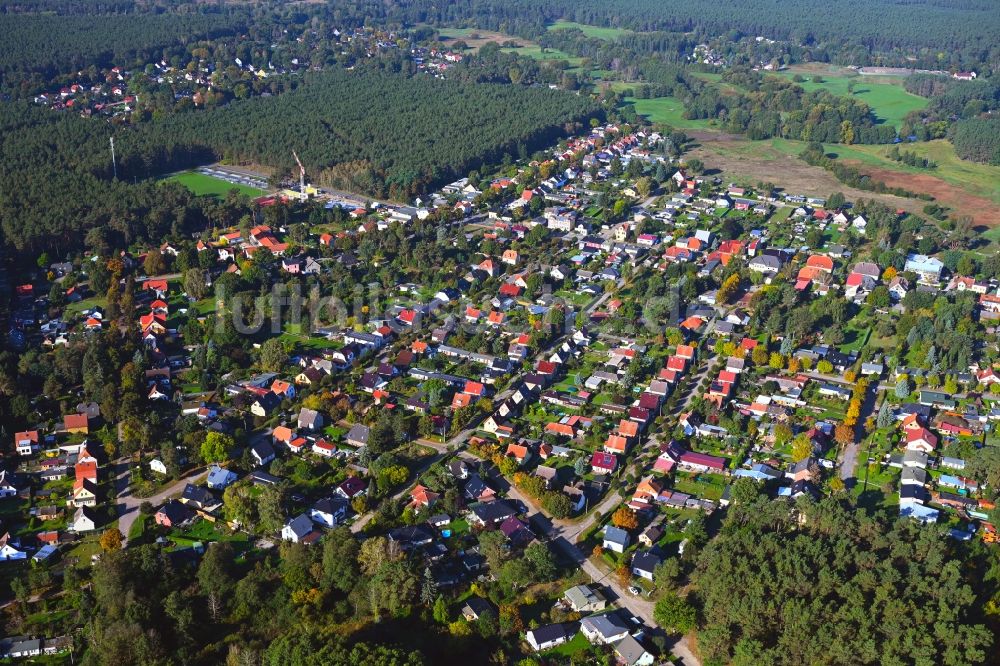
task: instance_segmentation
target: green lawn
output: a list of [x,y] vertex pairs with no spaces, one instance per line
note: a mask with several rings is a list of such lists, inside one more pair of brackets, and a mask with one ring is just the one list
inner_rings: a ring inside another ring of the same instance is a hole
[[651,122],[666,124],[678,129],[692,128],[697,129],[703,129],[709,127],[709,120],[704,119],[696,120],[690,120],[683,117],[684,107],[680,100],[673,97],[661,97],[642,99],[628,97],[624,103],[633,105],[637,114],[646,118]]
[[555,657],[556,656],[568,658],[579,652],[586,650],[590,644],[583,632],[578,632],[572,639],[541,654]]
[[150,516],[140,514],[130,527],[128,537],[129,541],[133,541],[142,537],[146,530],[147,524],[151,518]]
[[[899,127],[906,115],[912,111],[924,108],[927,104],[927,99],[907,92],[902,86],[902,78],[890,77],[880,77],[880,81],[884,78],[886,82],[875,82],[859,77],[822,75],[822,83],[816,83],[810,74],[799,72],[805,80],[797,84],[807,91],[823,89],[840,96],[849,96],[848,85],[850,81],[854,80],[854,90],[853,97],[863,101],[869,105],[879,120]],[[778,75],[791,79],[797,72],[793,71],[778,72]]]
[[546,28],[549,30],[555,30],[576,28],[582,31],[586,36],[606,40],[612,40],[631,31],[619,28],[594,26],[563,20],[558,20]]
[[198,196],[206,196],[225,197],[230,190],[235,189],[241,193],[254,197],[263,195],[264,191],[244,185],[234,184],[224,180],[192,171],[187,171],[170,176],[164,179],[182,184]]
[[247,541],[247,535],[242,533],[228,533],[227,529],[202,519],[185,529],[174,529],[169,532],[169,539],[174,542],[177,547],[186,547],[198,542],[204,543],[220,541],[239,542],[234,544],[239,550],[241,542],[244,546]]

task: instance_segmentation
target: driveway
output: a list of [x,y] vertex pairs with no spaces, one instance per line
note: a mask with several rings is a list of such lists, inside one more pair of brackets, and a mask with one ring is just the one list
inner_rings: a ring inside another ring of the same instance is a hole
[[[131,491],[125,488],[119,491],[117,509],[119,520],[118,528],[124,539],[123,543],[127,543],[128,535],[131,527],[137,518],[139,506],[144,502],[149,502],[154,506],[160,505],[172,496],[180,493],[188,483],[195,483],[208,473],[204,468],[196,468],[180,479],[151,497],[137,498],[131,495]],[[120,473],[116,480],[116,488],[120,484],[122,477]],[[115,464],[116,473],[119,469],[119,465]],[[127,485],[127,470],[124,477]]]

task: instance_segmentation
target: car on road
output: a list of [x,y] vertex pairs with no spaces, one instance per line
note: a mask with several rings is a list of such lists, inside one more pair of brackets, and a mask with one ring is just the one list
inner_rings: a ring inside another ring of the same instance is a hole
[[633,594],[634,595],[639,595],[641,594],[641,590],[636,586],[629,586],[628,589],[629,593]]

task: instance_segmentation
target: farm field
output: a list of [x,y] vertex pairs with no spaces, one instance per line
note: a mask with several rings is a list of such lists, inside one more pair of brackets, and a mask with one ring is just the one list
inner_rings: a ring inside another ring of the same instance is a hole
[[[907,144],[903,148],[938,162],[938,168],[930,170],[912,168],[885,157],[890,147],[883,145],[827,145],[826,150],[848,163],[863,167],[866,173],[875,179],[916,192],[928,192],[934,196],[937,203],[952,208],[958,215],[971,215],[977,224],[992,228],[1000,224],[1000,168],[959,160],[949,142],[941,141]],[[836,191],[842,191],[850,198],[878,199],[892,205],[919,212],[926,202],[856,190],[843,185],[827,172],[804,164],[797,156],[805,148],[805,143],[786,139],[718,141],[706,139],[694,153],[708,164],[756,181],[760,179],[783,183],[789,189],[825,197]],[[995,238],[987,234],[987,238],[1000,241],[1000,232],[994,232]]]
[[206,196],[225,197],[230,190],[237,189],[240,193],[255,197],[265,194],[262,190],[244,185],[231,183],[227,181],[193,171],[181,172],[163,179],[177,182],[186,187],[198,196]]
[[612,40],[631,31],[619,28],[595,26],[589,25],[563,20],[558,20],[547,27],[548,30],[554,30],[575,28],[581,30],[586,36],[606,40]]

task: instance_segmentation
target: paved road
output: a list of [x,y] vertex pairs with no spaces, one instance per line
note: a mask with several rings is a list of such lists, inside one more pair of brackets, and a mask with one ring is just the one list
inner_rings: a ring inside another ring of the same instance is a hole
[[[442,443],[424,439],[416,440],[421,445],[436,449],[437,453],[431,456],[418,468],[414,472],[413,477],[417,477],[437,462],[447,457],[470,437],[474,431],[474,426],[464,430]],[[356,518],[350,527],[351,532],[356,534],[362,531],[375,514],[373,510]],[[414,484],[408,484],[392,496],[392,499],[397,499],[409,493]],[[481,418],[476,420],[476,424],[483,419]]]
[[[585,520],[576,522],[552,519],[541,512],[533,502],[512,485],[507,491],[507,496],[523,503],[528,509],[526,516],[536,534],[543,538],[567,558],[577,564],[595,583],[599,583],[613,592],[609,600],[628,610],[650,627],[657,627],[653,614],[655,604],[648,599],[632,595],[620,584],[614,572],[605,570],[587,558],[576,544],[578,536],[593,524],[598,511],[606,511],[620,502],[621,498],[616,492],[608,496]],[[687,638],[682,636],[669,648],[684,666],[700,666],[701,662],[692,651]]]
[[864,425],[869,416],[875,412],[880,392],[869,387],[861,408],[855,432],[861,432],[862,436],[843,448],[838,456],[838,462],[840,466],[840,477],[844,482],[846,488],[851,489],[856,485],[857,479],[855,475],[857,468],[859,454],[865,438]]
[[122,533],[126,544],[130,528],[138,516],[138,509],[141,503],[148,501],[154,506],[161,504],[174,495],[179,494],[188,483],[195,483],[208,473],[204,468],[197,468],[192,471],[165,489],[150,497],[138,498],[132,496],[128,485],[130,477],[129,464],[119,462],[114,465],[116,472],[115,486],[118,491],[118,503],[116,507],[119,518],[118,530]]

